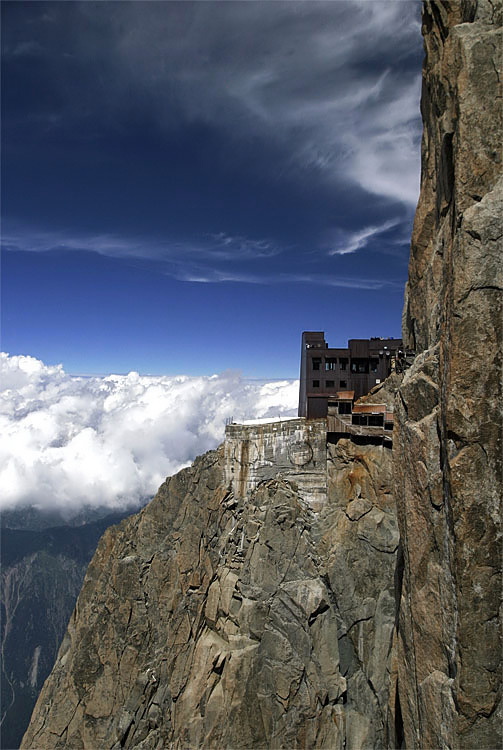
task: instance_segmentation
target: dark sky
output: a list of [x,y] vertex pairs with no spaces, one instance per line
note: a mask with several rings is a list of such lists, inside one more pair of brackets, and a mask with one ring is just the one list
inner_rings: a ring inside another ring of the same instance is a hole
[[301,330],[326,330],[330,345],[344,345],[348,337],[398,336],[413,214],[419,189],[421,39],[419,3],[400,0],[309,2],[254,1],[186,2],[2,2],[2,268],[3,272],[2,349],[13,354],[29,354],[74,373],[122,372],[207,374],[233,368],[251,377],[297,377]]

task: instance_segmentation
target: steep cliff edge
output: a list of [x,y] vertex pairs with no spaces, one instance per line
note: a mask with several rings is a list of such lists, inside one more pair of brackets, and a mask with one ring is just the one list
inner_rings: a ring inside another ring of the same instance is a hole
[[322,512],[316,514],[300,496],[296,485],[278,477],[262,480],[256,488],[239,498],[226,478],[226,461],[223,448],[197,459],[192,467],[167,480],[146,510],[105,533],[90,567],[56,664],[40,696],[22,747],[44,748],[197,747],[240,748],[345,747],[382,746],[385,740],[391,636],[394,620],[393,576],[398,533],[390,487],[391,451],[383,446],[362,446],[345,439],[329,446],[327,502]]
[[394,482],[404,559],[397,640],[398,698],[395,708],[399,733],[404,732],[406,748],[493,748],[500,745],[501,647],[498,614],[501,584],[500,554],[501,442],[502,239],[501,114],[501,2],[428,2],[422,11],[426,54],[423,73],[422,112],[424,121],[421,192],[413,231],[403,335],[406,344],[419,353],[403,381],[395,409]]

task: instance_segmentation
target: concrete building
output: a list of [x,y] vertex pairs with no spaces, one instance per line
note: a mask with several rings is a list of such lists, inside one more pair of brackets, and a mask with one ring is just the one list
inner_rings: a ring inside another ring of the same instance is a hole
[[302,338],[299,417],[280,420],[249,420],[239,424],[228,422],[225,432],[225,469],[227,481],[235,496],[241,498],[248,497],[261,483],[281,476],[284,480],[295,483],[300,498],[315,511],[320,511],[327,501],[327,442],[335,443],[341,438],[364,444],[372,443],[391,448],[393,428],[393,415],[383,403],[354,404],[355,400],[369,391],[374,385],[387,377],[394,367],[404,369],[406,360],[401,351],[401,339],[350,340],[347,348],[328,349],[323,332],[304,332]]
[[231,423],[226,426],[225,442],[226,478],[236,497],[247,497],[262,482],[280,475],[285,480],[295,482],[300,496],[313,510],[320,511],[326,502],[327,486],[327,420],[309,420],[296,418],[269,422],[254,420],[240,424]]
[[329,348],[324,337],[324,332],[303,332],[302,337],[299,406],[299,416],[311,419],[325,418],[328,413],[328,402],[333,400],[338,392],[353,391],[353,400],[357,399],[369,392],[372,387],[381,382],[390,374],[397,360],[403,357],[402,340],[390,338],[353,339],[348,341],[348,348]]

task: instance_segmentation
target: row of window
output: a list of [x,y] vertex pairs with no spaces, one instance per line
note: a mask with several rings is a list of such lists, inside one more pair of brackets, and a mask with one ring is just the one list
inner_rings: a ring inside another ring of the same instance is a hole
[[362,426],[384,426],[384,430],[393,430],[393,423],[389,421],[384,421],[383,415],[374,415],[356,414],[352,414],[352,424]]
[[[378,369],[379,361],[377,358],[365,359],[360,359],[352,358],[350,364],[351,373],[369,373],[369,371],[375,373]],[[337,358],[325,358],[324,363],[324,367],[325,371],[331,371],[336,369],[337,363]],[[312,370],[322,370],[323,362],[322,358],[312,358]],[[348,362],[348,358],[339,358],[339,370],[346,370]]]
[[384,416],[380,414],[378,415],[356,414],[352,414],[352,425],[375,426],[383,426],[384,420]]
[[[330,358],[326,357],[324,361],[325,369],[326,371],[335,370],[337,363],[337,358]],[[321,358],[312,358],[312,370],[318,370],[322,369],[323,362]],[[348,360],[347,358],[339,358],[339,369],[345,370],[347,366]]]
[[[335,381],[333,380],[326,380],[324,385],[328,388],[335,388]],[[347,388],[347,381],[345,380],[341,380],[340,379],[338,388]],[[318,380],[313,380],[312,383],[312,387],[315,388],[319,388],[320,386],[320,381]]]

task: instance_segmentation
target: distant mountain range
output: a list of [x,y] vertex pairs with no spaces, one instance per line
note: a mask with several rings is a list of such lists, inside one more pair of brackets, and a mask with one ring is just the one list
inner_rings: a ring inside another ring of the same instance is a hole
[[106,509],[86,510],[65,525],[61,523],[61,515],[43,513],[33,508],[2,513],[1,546],[1,676],[2,716],[0,747],[4,750],[18,748],[40,690],[52,667],[83,581],[88,564],[104,531],[110,526],[118,523],[137,509],[105,515]]

